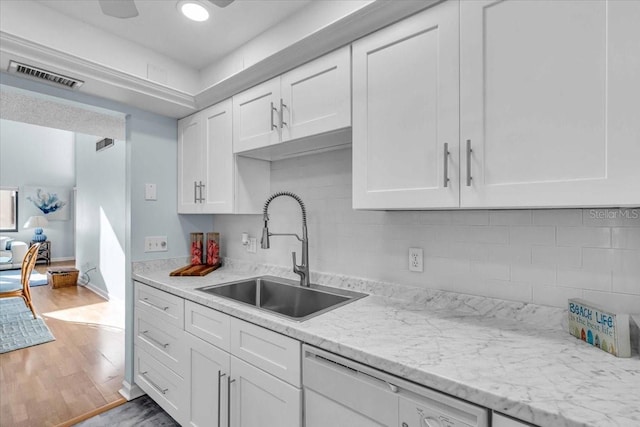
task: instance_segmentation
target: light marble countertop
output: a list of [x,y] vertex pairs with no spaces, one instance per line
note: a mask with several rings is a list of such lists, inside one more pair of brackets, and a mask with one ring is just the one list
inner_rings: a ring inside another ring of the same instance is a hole
[[311,282],[370,293],[367,297],[303,322],[295,322],[233,301],[196,291],[198,287],[266,274],[290,278],[298,278],[285,269],[271,266],[259,266],[227,260],[224,267],[204,277],[170,277],[169,272],[185,264],[185,259],[134,263],[134,279],[141,282],[392,374],[540,426],[640,426],[640,358],[636,349],[631,358],[618,358],[583,343],[566,333],[566,312],[559,309],[431,290],[423,290],[333,275],[312,274]]

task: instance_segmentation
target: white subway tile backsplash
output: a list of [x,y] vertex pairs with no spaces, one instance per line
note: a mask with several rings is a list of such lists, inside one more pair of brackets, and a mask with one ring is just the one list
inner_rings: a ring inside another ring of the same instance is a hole
[[616,248],[629,249],[640,250],[640,227],[636,228],[631,228],[627,227],[623,228],[616,227],[611,229],[612,237],[612,247]]
[[574,288],[555,286],[533,286],[533,303],[542,305],[553,306],[562,308],[566,308],[568,303],[568,299],[573,298],[583,298],[584,294],[583,290],[579,288]]
[[606,308],[615,312],[619,313],[640,314],[640,296],[614,293],[585,290],[584,293],[584,299],[602,305]]
[[542,226],[546,225],[557,226],[581,226],[583,222],[582,217],[582,211],[578,209],[545,209],[541,210],[533,210],[533,224]]
[[420,224],[433,225],[448,225],[452,223],[451,211],[425,211],[417,213],[418,220]]
[[557,284],[561,286],[565,286],[593,290],[604,291],[608,292],[612,290],[612,273],[608,271],[590,271],[582,269],[561,269],[559,268],[557,272]]
[[546,226],[509,226],[510,244],[521,244],[551,245],[555,244],[556,236],[556,232],[554,227]]
[[470,272],[473,278],[477,278],[496,279],[508,281],[510,278],[510,268],[508,264],[492,262],[472,261],[470,265]]
[[487,260],[498,262],[503,261],[512,264],[531,264],[531,247],[527,245],[511,245],[505,244],[503,245],[486,245],[487,253]]
[[618,293],[625,293],[629,294],[640,295],[640,277],[637,273],[623,272],[613,272],[612,277],[612,286],[613,292]]
[[455,225],[489,225],[489,212],[486,210],[462,210],[458,211],[451,211],[451,223]]
[[511,280],[515,282],[530,283],[548,285],[552,285],[556,283],[556,267],[532,265],[526,265],[522,264],[520,265],[511,265]]
[[502,225],[509,226],[507,225],[522,226],[531,225],[532,221],[532,212],[529,210],[497,210],[493,211],[489,211],[489,221],[490,225]]
[[[637,306],[640,296],[640,209],[463,210],[421,211],[356,211],[352,210],[351,150],[329,152],[271,162],[271,191],[286,190],[297,192],[307,204],[310,244],[310,263],[313,270],[388,281],[410,286],[425,287],[562,307],[571,296],[587,296],[616,305],[612,308]],[[259,238],[261,231],[261,217],[257,215],[214,215],[214,230],[221,232],[223,255],[258,262],[264,262],[290,267],[292,251],[300,252],[300,244],[293,238],[273,237],[271,249],[249,254],[239,240],[243,230]],[[295,201],[280,198],[270,206],[272,232],[299,232],[301,225],[299,207]],[[408,247],[424,248],[424,273],[408,272]]]
[[536,245],[531,247],[531,260],[532,264],[553,266],[570,267],[578,268],[582,266],[582,248],[576,247],[539,246]]
[[611,229],[607,227],[557,227],[557,246],[597,247],[607,248],[611,247]]

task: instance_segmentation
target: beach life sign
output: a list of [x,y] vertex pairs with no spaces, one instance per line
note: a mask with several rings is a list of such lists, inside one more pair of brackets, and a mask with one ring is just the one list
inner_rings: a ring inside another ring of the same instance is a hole
[[629,314],[617,314],[607,310],[602,307],[587,301],[578,298],[568,299],[568,308],[569,330],[572,335],[581,340],[613,355],[619,357],[631,357],[629,322]]

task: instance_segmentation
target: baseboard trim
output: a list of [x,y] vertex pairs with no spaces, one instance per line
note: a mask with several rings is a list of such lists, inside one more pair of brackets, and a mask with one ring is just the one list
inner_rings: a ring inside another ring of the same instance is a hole
[[122,384],[124,386],[118,392],[128,401],[135,399],[146,394],[137,384],[131,384],[125,380]]
[[102,298],[106,300],[110,300],[108,293],[89,282],[84,282],[79,280],[78,283],[79,285],[84,287],[93,292]]
[[81,415],[73,418],[72,419],[57,425],[54,427],[70,427],[88,419],[112,409],[123,404],[128,401],[124,398],[120,398],[120,399]]

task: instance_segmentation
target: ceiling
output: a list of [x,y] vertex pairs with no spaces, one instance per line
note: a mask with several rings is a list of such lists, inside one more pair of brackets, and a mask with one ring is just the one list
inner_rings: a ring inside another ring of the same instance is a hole
[[120,19],[103,15],[97,0],[36,0],[41,4],[110,33],[153,50],[165,56],[175,60],[192,69],[199,70],[219,60],[269,28],[308,5],[312,0],[236,0],[224,9],[209,4],[210,20],[203,22],[193,22],[184,17],[177,9],[178,0],[134,0],[140,15],[134,18]]

